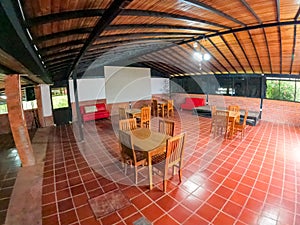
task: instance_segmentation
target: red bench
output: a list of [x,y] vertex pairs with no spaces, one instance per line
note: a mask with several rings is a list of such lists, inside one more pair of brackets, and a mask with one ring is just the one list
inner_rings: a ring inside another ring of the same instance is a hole
[[205,99],[203,98],[186,98],[184,103],[182,104],[181,105],[181,109],[189,110],[193,110],[193,108],[200,106],[204,106],[205,104]]
[[82,117],[83,121],[96,120],[96,119],[109,118],[110,116],[110,112],[106,109],[106,105],[103,103],[97,103],[99,104],[92,105],[88,105],[80,106],[80,110]]

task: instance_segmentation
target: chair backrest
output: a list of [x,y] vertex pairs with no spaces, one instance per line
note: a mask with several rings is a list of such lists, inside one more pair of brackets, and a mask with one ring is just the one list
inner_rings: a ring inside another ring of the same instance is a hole
[[127,119],[127,117],[125,108],[120,107],[119,110],[119,120]]
[[214,122],[217,127],[227,127],[229,122],[229,113],[228,111],[220,110],[216,110],[216,113],[214,118]]
[[131,135],[121,130],[119,130],[119,140],[121,148],[121,154],[124,154],[130,157],[135,163],[136,161],[136,155],[134,150],[134,146],[133,144]]
[[166,134],[170,136],[174,136],[175,122],[170,120],[159,119],[159,123],[158,130],[160,133]]
[[137,129],[137,125],[136,118],[131,118],[127,119],[119,120],[119,130],[125,131]]
[[237,105],[229,105],[228,108],[229,111],[233,111],[238,112],[240,111],[240,107]]
[[213,105],[211,107],[211,115],[212,117],[216,115],[216,107],[217,106]]
[[185,138],[185,132],[174,137],[167,139],[166,148],[166,153],[165,170],[170,167],[179,163],[179,168],[181,168],[183,159],[184,148]]
[[141,110],[141,120],[143,121],[147,121],[149,120],[150,122],[151,116],[151,107],[149,106],[145,107],[144,106]]
[[174,101],[175,100],[167,100],[167,108],[168,110],[172,110],[173,109]]
[[248,108],[247,110],[246,108],[245,113],[243,121],[243,127],[247,126],[246,125],[246,121],[248,116]]

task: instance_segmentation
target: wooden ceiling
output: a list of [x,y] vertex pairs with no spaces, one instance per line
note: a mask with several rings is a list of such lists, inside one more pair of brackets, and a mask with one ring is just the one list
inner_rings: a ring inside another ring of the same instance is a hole
[[[106,65],[136,65],[150,67],[164,77],[180,76],[195,74],[276,74],[282,76],[300,75],[300,40],[299,1],[295,0],[234,0],[230,1],[218,0],[75,0],[45,0],[41,1],[33,0],[20,0],[20,4],[24,14],[23,26],[28,29],[41,61],[52,80],[57,81],[67,79],[71,76],[75,68],[80,77],[89,74],[99,75],[96,69]],[[196,51],[209,54],[211,60],[199,62],[193,56]]]

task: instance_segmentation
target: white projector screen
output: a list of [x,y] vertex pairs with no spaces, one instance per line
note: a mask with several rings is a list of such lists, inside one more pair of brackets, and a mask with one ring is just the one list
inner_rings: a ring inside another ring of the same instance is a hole
[[115,103],[128,102],[142,100],[148,100],[152,98],[151,91],[151,73],[149,68],[130,67],[126,67],[104,66],[105,82],[106,103],[110,104]]

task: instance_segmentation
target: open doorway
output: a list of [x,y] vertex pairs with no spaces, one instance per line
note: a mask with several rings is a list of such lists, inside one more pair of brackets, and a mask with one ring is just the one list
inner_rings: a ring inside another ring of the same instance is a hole
[[70,123],[72,120],[72,110],[71,110],[69,98],[68,93],[68,88],[63,86],[59,87],[51,87],[51,96],[53,115],[54,119],[54,123],[57,125],[61,125]]

